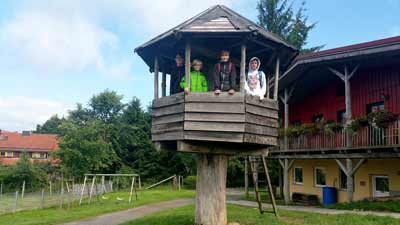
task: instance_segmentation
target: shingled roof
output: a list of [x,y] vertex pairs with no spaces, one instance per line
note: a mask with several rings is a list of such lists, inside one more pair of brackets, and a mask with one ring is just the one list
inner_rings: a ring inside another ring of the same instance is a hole
[[[278,56],[281,60],[281,66],[285,66],[289,64],[294,57],[298,54],[298,50],[293,46],[287,43],[275,34],[267,31],[262,27],[225,6],[221,5],[217,5],[210,8],[188,20],[159,35],[136,48],[135,51],[146,63],[152,71],[154,64],[154,57],[159,56],[168,59],[172,62],[177,52],[182,53],[187,40],[193,40],[192,45],[192,54],[196,54],[195,46],[200,47],[204,50],[207,50],[207,59],[211,55],[217,56],[216,52],[223,48],[231,51],[233,58],[240,56],[240,47],[241,43],[246,42],[247,52],[251,55],[259,57],[268,62],[273,62]],[[164,73],[163,69],[169,67],[164,65],[161,69]],[[263,66],[269,65],[264,63]]]
[[217,5],[212,7],[186,21],[154,38],[140,46],[135,49],[135,52],[140,51],[140,49],[146,47],[155,43],[165,38],[178,32],[188,33],[209,32],[213,32],[218,33],[218,32],[241,33],[248,33],[255,32],[272,41],[278,43],[295,51],[298,51],[295,47],[287,43],[279,37],[272,33],[267,31],[263,28],[255,23],[223,5]]

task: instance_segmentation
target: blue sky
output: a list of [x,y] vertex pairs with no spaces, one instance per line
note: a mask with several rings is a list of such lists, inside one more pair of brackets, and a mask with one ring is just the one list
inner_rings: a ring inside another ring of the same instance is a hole
[[[152,77],[143,61],[132,52],[134,48],[156,35],[215,4],[224,4],[253,20],[257,19],[256,0],[204,0],[200,1],[176,0],[117,0],[113,1],[101,0],[89,0],[85,1],[73,0],[30,0],[3,0],[0,6],[0,129],[21,131],[34,128],[37,123],[42,123],[50,116],[57,113],[61,115],[73,108],[77,102],[86,103],[92,95],[106,89],[114,90],[123,95],[125,103],[135,96],[141,99],[143,104],[149,104],[152,97]],[[325,44],[325,49],[398,35],[400,35],[400,0],[337,0],[333,1],[307,0],[306,4],[310,21],[318,22],[317,27],[310,33],[309,46]],[[301,1],[295,0],[295,6]]]

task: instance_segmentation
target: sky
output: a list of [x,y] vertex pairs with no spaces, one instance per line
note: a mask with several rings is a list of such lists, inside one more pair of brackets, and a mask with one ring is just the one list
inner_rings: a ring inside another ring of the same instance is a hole
[[[134,97],[140,98],[143,105],[148,105],[152,98],[152,77],[146,65],[132,50],[146,41],[215,4],[224,4],[253,21],[257,20],[256,0],[112,0],[2,0],[0,6],[0,129],[11,131],[31,130],[54,114],[65,115],[79,103],[87,104],[91,97],[106,89],[113,90],[124,96],[123,102],[128,102]],[[307,46],[324,45],[326,49],[400,35],[400,0],[329,0],[306,0],[307,13],[310,22],[318,22],[316,27],[310,34]],[[300,0],[294,0],[295,7],[299,6]]]

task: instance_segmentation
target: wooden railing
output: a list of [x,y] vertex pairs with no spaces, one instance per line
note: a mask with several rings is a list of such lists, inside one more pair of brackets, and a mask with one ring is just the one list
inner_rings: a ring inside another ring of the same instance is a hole
[[[283,137],[279,139],[279,151],[308,150],[323,150],[346,149],[347,138],[345,129],[337,132],[328,132],[322,131],[314,135],[302,135],[298,137],[288,137],[288,149],[285,150]],[[351,136],[352,140],[352,144],[351,148],[368,148],[391,147],[395,147],[400,146],[400,120],[388,124],[390,125],[386,128],[377,128],[373,126],[362,127]]]

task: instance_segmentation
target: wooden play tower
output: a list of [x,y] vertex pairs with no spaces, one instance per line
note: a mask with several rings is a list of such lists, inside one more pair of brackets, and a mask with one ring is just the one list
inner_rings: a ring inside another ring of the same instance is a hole
[[[296,54],[297,50],[274,35],[228,8],[224,6],[216,5],[140,46],[134,50],[146,63],[154,74],[154,98],[152,106],[152,139],[159,149],[183,152],[193,152],[198,154],[197,169],[196,212],[195,223],[205,225],[227,225],[226,206],[226,187],[227,165],[229,156],[238,154],[249,155],[265,155],[269,147],[277,145],[278,127],[278,80],[280,68],[286,66]],[[188,94],[181,93],[166,96],[166,78],[175,64],[174,57],[178,52],[185,56],[185,67],[186,85],[190,88],[190,63],[192,59],[201,59],[204,63],[203,71],[206,75],[210,92],[192,92]],[[216,96],[212,91],[214,86],[210,75],[212,66],[218,61],[218,52],[223,49],[231,51],[231,59],[240,73],[239,85],[235,94],[222,93]],[[253,56],[259,57],[262,63],[261,68],[268,76],[267,97],[262,100],[244,93],[246,60]],[[161,92],[161,98],[159,92],[159,73],[162,73]]]

